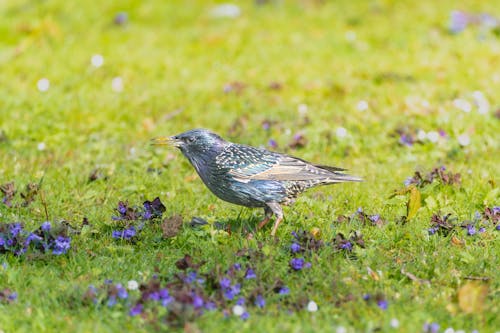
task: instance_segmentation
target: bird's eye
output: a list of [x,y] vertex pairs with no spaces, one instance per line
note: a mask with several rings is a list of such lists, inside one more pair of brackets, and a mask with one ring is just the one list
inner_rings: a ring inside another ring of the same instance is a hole
[[188,137],[187,139],[186,137],[186,142],[189,143],[193,143],[195,141],[195,137]]

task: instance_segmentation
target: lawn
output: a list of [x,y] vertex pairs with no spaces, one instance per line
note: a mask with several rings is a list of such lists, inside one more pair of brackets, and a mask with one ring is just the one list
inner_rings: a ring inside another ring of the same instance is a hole
[[[462,1],[459,8],[454,1],[245,1],[230,5],[205,1],[118,1],[98,2],[13,0],[0,3],[0,332],[106,332],[110,331],[261,332],[500,332],[500,71],[500,6],[494,2]],[[270,236],[271,226],[256,230],[264,211],[232,205],[213,196],[178,150],[149,145],[151,137],[172,135],[197,127],[208,128],[231,141],[284,152],[315,163],[343,167],[366,181],[321,187],[304,193],[286,212],[276,238]]]

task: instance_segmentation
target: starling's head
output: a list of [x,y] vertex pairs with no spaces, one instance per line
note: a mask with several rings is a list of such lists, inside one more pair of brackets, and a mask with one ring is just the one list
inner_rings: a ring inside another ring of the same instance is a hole
[[152,140],[152,145],[169,145],[177,147],[181,150],[183,154],[191,160],[191,158],[201,157],[212,152],[218,152],[224,148],[228,143],[218,135],[205,129],[193,129],[171,137],[159,137]]

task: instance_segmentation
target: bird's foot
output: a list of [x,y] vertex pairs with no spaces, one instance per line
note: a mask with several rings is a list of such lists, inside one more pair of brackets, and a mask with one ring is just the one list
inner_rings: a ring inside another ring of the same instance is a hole
[[277,218],[275,222],[271,232],[271,236],[273,236],[274,237],[276,233],[277,229],[283,218],[284,217],[277,217]]
[[270,217],[269,216],[265,216],[265,217],[258,225],[258,229],[260,229],[264,227],[270,220]]

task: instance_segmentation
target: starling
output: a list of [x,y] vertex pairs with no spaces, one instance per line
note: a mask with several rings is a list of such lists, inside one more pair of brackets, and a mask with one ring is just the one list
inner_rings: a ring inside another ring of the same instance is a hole
[[363,181],[360,178],[343,173],[344,169],[329,166],[312,164],[299,158],[250,146],[228,142],[216,134],[204,129],[195,129],[170,137],[161,137],[153,139],[153,145],[170,145],[179,148],[183,154],[193,166],[204,183],[217,197],[231,203],[248,207],[263,207],[266,215],[257,227],[261,228],[269,222],[274,213],[277,217],[270,235],[274,236],[279,225],[283,218],[282,205],[292,204],[297,195],[309,188],[316,186],[351,181]]

